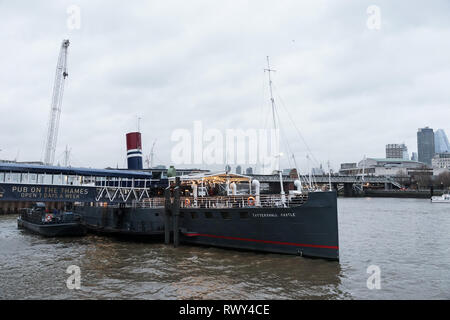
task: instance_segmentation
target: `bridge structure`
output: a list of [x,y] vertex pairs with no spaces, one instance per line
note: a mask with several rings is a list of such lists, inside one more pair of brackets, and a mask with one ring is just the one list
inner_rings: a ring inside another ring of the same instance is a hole
[[[358,175],[354,176],[326,175],[313,175],[311,178],[311,185],[319,187],[323,187],[331,185],[332,189],[344,191],[344,195],[349,196],[360,193],[365,189],[378,189],[383,188],[384,190],[399,189],[404,187],[392,177],[386,176]],[[266,183],[270,185],[277,186],[280,180],[278,175],[262,175],[254,174],[250,176],[262,183]],[[293,184],[298,178],[287,175],[283,175],[283,184]],[[309,184],[309,177],[304,177],[304,180],[302,177],[302,183]]]

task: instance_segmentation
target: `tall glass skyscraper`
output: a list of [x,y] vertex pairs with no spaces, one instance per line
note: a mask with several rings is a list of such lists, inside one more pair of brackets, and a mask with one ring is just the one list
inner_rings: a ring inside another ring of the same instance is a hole
[[443,129],[439,129],[434,133],[435,145],[435,152],[438,153],[450,152],[450,144],[445,132]]
[[435,143],[434,132],[432,128],[427,127],[423,128],[419,128],[417,133],[418,153],[418,161],[427,164],[431,166],[433,157],[435,153]]

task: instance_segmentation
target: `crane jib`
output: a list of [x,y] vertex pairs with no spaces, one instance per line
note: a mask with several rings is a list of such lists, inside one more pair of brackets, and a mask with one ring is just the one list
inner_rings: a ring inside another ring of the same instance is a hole
[[68,75],[67,68],[67,54],[70,42],[66,39],[62,42],[57,64],[51,104],[50,113],[48,124],[46,140],[44,152],[44,164],[52,165],[54,161],[58,132],[61,109],[64,87],[64,82]]

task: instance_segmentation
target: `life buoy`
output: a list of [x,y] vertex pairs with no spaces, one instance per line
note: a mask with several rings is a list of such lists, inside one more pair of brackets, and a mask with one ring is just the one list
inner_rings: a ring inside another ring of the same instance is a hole
[[253,206],[255,205],[255,198],[251,196],[249,197],[248,198],[248,205]]
[[190,205],[190,201],[187,197],[185,200],[185,207],[188,207]]

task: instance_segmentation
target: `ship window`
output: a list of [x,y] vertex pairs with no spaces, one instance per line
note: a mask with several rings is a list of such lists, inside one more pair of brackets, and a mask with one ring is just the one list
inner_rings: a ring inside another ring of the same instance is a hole
[[[37,180],[37,174],[29,174],[28,179],[29,182],[31,183],[35,183],[39,182]],[[25,181],[24,179],[23,181]]]
[[42,183],[45,184],[52,184],[52,175],[45,174],[41,177],[43,177],[42,179]]
[[249,219],[249,215],[248,212],[240,212],[240,218],[243,219]]
[[14,173],[12,173],[11,176],[11,181],[14,182],[19,182],[20,180],[20,174]]
[[205,212],[204,214],[206,219],[207,217],[208,219],[213,218],[213,214],[210,212]]
[[198,216],[197,212],[191,212],[191,218],[193,219],[197,219],[198,217]]
[[232,218],[230,213],[228,212],[221,212],[222,218],[228,220],[230,220]]
[[62,176],[60,175],[53,175],[53,184],[57,184],[58,185],[62,184]]

